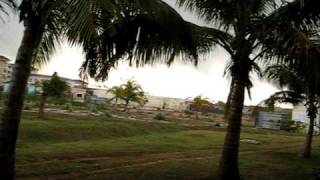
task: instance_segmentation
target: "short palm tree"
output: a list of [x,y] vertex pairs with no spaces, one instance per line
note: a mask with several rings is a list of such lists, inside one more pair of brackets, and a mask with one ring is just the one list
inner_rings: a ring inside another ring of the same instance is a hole
[[287,1],[265,0],[231,0],[227,1],[219,0],[177,0],[179,5],[184,7],[189,10],[198,14],[200,18],[214,25],[219,28],[210,28],[212,32],[214,30],[216,34],[220,34],[223,39],[218,42],[230,55],[231,62],[228,67],[231,77],[230,102],[230,108],[228,116],[228,127],[218,172],[219,179],[230,180],[235,180],[240,179],[238,164],[238,155],[240,135],[241,119],[245,93],[245,89],[247,89],[250,97],[250,89],[253,85],[250,79],[250,73],[255,71],[260,73],[259,67],[256,60],[268,60],[272,59],[283,60],[282,57],[294,52],[289,50],[299,45],[307,47],[307,45],[302,43],[298,43],[294,40],[300,40],[295,37],[302,28],[312,28],[317,27],[320,13],[318,8],[314,8],[320,5],[319,0],[301,0]]
[[111,93],[113,95],[112,100],[114,99],[116,104],[118,103],[119,99],[121,99],[121,98],[123,94],[123,88],[120,86],[115,86],[113,87],[107,91],[107,93]]
[[[0,124],[0,179],[4,179],[9,180],[14,179],[15,171],[14,167],[16,142],[17,138],[27,81],[31,71],[33,60],[45,62],[61,37],[68,39],[71,44],[79,44],[83,46],[87,61],[85,62],[92,71],[96,69],[91,69],[92,65],[102,62],[103,66],[96,67],[103,72],[111,67],[107,65],[113,64],[118,59],[122,57],[144,61],[152,56],[159,56],[170,59],[172,54],[185,55],[186,57],[196,59],[197,55],[196,45],[193,40],[189,26],[175,11],[166,4],[159,0],[121,0],[117,1],[111,0],[97,0],[93,1],[83,0],[74,0],[70,1],[62,0],[21,0],[18,9],[20,16],[20,20],[25,27],[21,44],[17,54],[12,76],[9,90]],[[15,2],[12,0],[1,0],[2,3]],[[153,42],[145,40],[152,38]],[[14,8],[18,6],[11,6]]]
[[125,102],[125,110],[127,110],[130,102],[134,102],[137,103],[142,106],[143,105],[148,101],[146,95],[145,97],[145,93],[142,88],[137,82],[132,80],[128,80],[126,83],[120,86],[122,89],[122,94],[119,98]]

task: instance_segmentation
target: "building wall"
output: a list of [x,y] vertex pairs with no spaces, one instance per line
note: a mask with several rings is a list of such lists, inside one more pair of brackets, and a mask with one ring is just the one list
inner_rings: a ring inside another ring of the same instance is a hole
[[4,83],[8,78],[11,73],[11,70],[9,68],[9,64],[10,60],[9,59],[5,57],[0,55],[0,85]]
[[[175,110],[182,111],[187,109],[188,105],[187,100],[183,99],[176,98],[164,97],[155,96],[147,95],[148,102],[144,105],[145,108],[158,109],[160,108],[161,110],[164,106],[165,109],[171,110]],[[107,89],[105,89],[89,88],[88,91],[91,91],[93,95],[99,98],[111,99],[114,97],[113,96],[110,92],[109,94]],[[138,104],[134,103],[130,103],[130,105],[135,106],[139,106]],[[120,100],[119,99],[118,104],[123,104],[124,102]],[[112,103],[116,103],[114,98],[111,102]]]
[[72,88],[71,89],[72,97],[73,101],[78,102],[84,102],[86,93],[87,90],[82,87],[78,87],[76,86]]
[[[77,102],[84,102],[87,89],[87,83],[80,80],[76,80],[60,77],[63,81],[67,82],[71,89],[72,97],[73,100]],[[51,76],[38,74],[31,74],[28,81],[29,84],[35,84],[37,87],[37,84],[40,85],[42,81],[50,80],[51,78]],[[38,92],[42,91],[41,90],[41,88],[37,88]]]
[[280,130],[281,128],[281,122],[285,120],[289,120],[285,117],[288,117],[288,115],[280,112],[266,112],[260,111],[257,116],[256,123],[256,127],[261,128],[271,129]]
[[98,97],[101,98],[112,98],[112,94],[108,93],[107,94],[107,89],[100,89],[94,88],[90,88],[89,91],[92,91],[93,95]]
[[[188,106],[187,101],[188,100],[176,98],[162,97],[148,95],[147,97],[148,101],[144,106],[144,108],[153,109],[161,109],[172,110],[181,111],[186,110]],[[107,93],[107,90],[100,90],[102,91],[97,90],[93,93],[98,97],[106,98],[108,99],[112,99],[113,97],[114,96],[110,93]],[[138,104],[134,103],[130,103],[130,105],[135,106],[139,106]],[[120,100],[119,99],[118,104],[123,104],[124,102]],[[113,103],[115,103],[115,98],[114,100],[110,102]]]
[[[26,89],[27,94],[30,95],[35,95],[36,93],[36,86],[34,84],[28,83]],[[7,81],[3,83],[3,93],[5,94],[9,92],[9,89],[10,81]]]
[[176,110],[180,111],[188,109],[187,108],[187,102],[185,99],[173,98],[165,97],[151,96],[147,96],[148,100],[148,103],[144,106],[148,107],[152,107],[157,108],[163,109],[161,108],[172,110]]

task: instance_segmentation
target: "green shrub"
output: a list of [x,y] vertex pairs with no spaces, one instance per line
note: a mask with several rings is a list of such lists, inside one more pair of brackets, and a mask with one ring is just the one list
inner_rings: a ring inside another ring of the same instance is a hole
[[193,111],[189,110],[184,110],[184,113],[188,115],[194,115],[195,113]]
[[107,112],[104,112],[104,116],[108,118],[111,118],[112,116],[109,112],[105,111]]
[[27,95],[25,101],[28,102],[36,102],[34,103],[40,102],[41,98],[41,96],[37,95]]
[[72,105],[70,102],[69,104],[70,100],[70,99],[63,97],[58,98],[54,97],[49,97],[47,101],[49,104],[60,105],[70,104]]
[[73,101],[72,104],[73,106],[84,107],[86,106],[86,104],[82,102],[77,102]]
[[24,110],[31,110],[32,108],[32,106],[28,104],[25,104],[24,106]]
[[305,124],[301,122],[298,122],[290,120],[284,120],[282,121],[281,122],[280,129],[283,130],[292,132],[296,132],[306,128]]
[[159,120],[165,120],[165,117],[162,113],[158,113],[154,118],[154,119]]
[[94,105],[90,107],[90,112],[94,113],[98,113],[99,112],[96,106],[95,107]]
[[100,111],[104,111],[108,110],[107,106],[104,104],[98,104],[97,106],[96,104],[96,109]]
[[71,112],[73,111],[73,108],[72,103],[65,103],[64,108],[64,110]]

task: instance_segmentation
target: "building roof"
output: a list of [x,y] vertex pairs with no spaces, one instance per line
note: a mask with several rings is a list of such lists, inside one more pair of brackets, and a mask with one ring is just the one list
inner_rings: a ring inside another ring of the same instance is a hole
[[[65,81],[70,81],[82,83],[85,84],[89,84],[87,82],[80,80],[76,79],[72,79],[58,76],[60,77],[59,78]],[[33,76],[36,77],[34,76],[40,77],[49,78],[53,77],[51,75],[47,75],[41,74],[33,73],[29,76]]]
[[0,60],[6,61],[10,61],[10,59],[4,56],[0,55]]

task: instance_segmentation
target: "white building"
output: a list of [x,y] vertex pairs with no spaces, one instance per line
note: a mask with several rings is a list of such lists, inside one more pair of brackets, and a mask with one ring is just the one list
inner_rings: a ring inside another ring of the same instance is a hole
[[112,98],[112,95],[106,92],[108,91],[107,89],[93,88],[88,88],[88,92],[89,90],[92,94],[93,95],[100,98],[108,98],[106,99]]
[[147,97],[148,101],[146,105],[145,106],[147,107],[161,109],[173,110],[182,111],[187,109],[188,105],[187,100],[183,99],[167,97],[163,97],[155,96],[148,95]]
[[[80,102],[84,102],[87,89],[88,83],[80,80],[71,79],[62,77],[60,77],[60,79],[66,82],[67,82],[71,89],[72,97],[73,101]],[[28,83],[35,84],[36,86],[39,85],[37,89],[38,92],[42,91],[41,90],[40,82],[47,80],[50,80],[52,76],[33,73],[32,73],[29,78]]]
[[11,60],[5,57],[0,55],[0,84],[3,84],[9,77],[11,73],[11,69],[12,65],[9,63],[10,61]]

